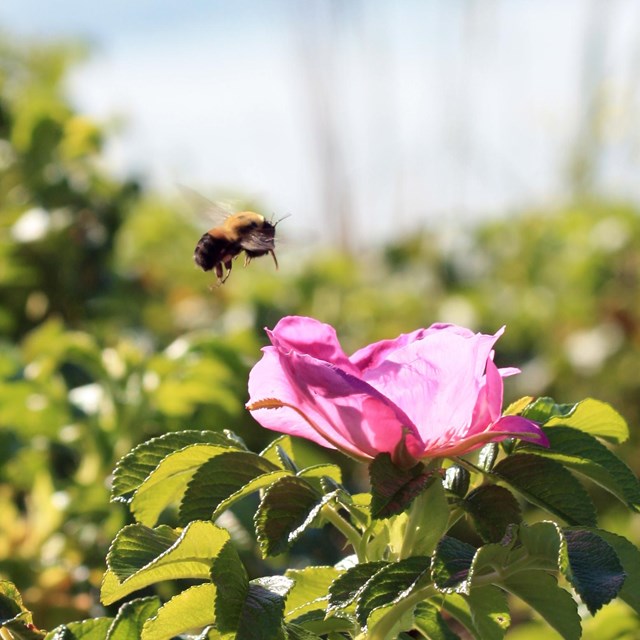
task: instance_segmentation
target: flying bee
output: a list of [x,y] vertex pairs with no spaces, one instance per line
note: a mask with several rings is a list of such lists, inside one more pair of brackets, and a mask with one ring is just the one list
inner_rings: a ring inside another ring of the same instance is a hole
[[278,263],[275,252],[275,229],[280,220],[274,223],[265,219],[263,215],[250,211],[245,211],[230,215],[218,226],[212,228],[202,236],[196,246],[194,253],[194,259],[197,265],[205,271],[215,270],[219,285],[224,283],[229,276],[232,268],[233,259],[244,251],[245,255],[244,266],[248,265],[252,259],[266,255],[271,254],[277,269]]

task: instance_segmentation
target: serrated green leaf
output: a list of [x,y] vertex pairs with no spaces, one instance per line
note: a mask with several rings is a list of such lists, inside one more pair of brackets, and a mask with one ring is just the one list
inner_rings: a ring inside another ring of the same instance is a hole
[[370,579],[383,568],[390,564],[385,561],[376,561],[359,564],[349,569],[342,575],[335,580],[329,589],[329,603],[328,610],[333,611],[345,608],[352,604],[358,597],[362,590]]
[[0,629],[10,633],[11,640],[42,640],[52,634],[49,634],[36,628],[33,624],[25,619],[25,613],[5,622],[0,624]]
[[57,628],[53,633],[52,640],[104,640],[113,621],[112,618],[101,617],[77,622],[68,623]]
[[121,582],[137,572],[142,567],[150,563],[173,546],[180,536],[179,532],[165,525],[160,526],[154,529],[138,524],[133,524],[125,527],[118,533],[111,546],[107,559],[107,566]]
[[[120,532],[114,541],[107,557],[108,570],[105,574],[101,588],[101,601],[105,604],[110,604],[133,592],[149,585],[163,580],[183,578],[196,579],[209,579],[209,574],[213,561],[230,537],[227,531],[209,522],[196,521],[185,527],[175,541],[157,556],[150,560],[146,547],[147,542],[152,539],[147,528],[142,525],[131,525]],[[118,570],[122,578],[111,568],[115,564]]]
[[547,432],[550,443],[549,449],[520,444],[518,450],[532,453],[555,460],[597,483],[636,511],[640,505],[640,482],[626,464],[593,436],[573,428],[562,426],[556,426]]
[[140,640],[169,640],[182,633],[191,632],[196,632],[200,629],[214,622],[214,604],[216,597],[216,587],[211,582],[190,587],[175,596],[162,606],[154,617],[151,618],[144,624]]
[[[628,426],[624,418],[607,403],[588,397],[560,415],[555,415],[545,422],[544,427],[564,426],[573,428],[588,433],[593,436],[605,439],[610,442],[618,444],[627,440],[629,436]],[[564,408],[571,405],[559,405]]]
[[477,488],[470,493],[465,500],[460,503],[471,518],[478,533],[485,542],[497,542],[502,539],[509,524],[521,522],[521,513],[519,504],[509,490],[500,486],[487,484]]
[[551,397],[541,397],[527,404],[521,411],[521,415],[540,424],[544,424],[550,419],[554,417],[562,417],[570,415],[577,407],[577,403],[567,404],[557,404]]
[[382,453],[377,456],[369,466],[372,499],[371,504],[371,518],[376,519],[384,519],[403,512],[417,495],[425,489],[429,482],[433,481],[433,471],[427,471],[423,464],[419,463],[408,469],[401,468],[393,464],[390,454]]
[[266,489],[254,518],[256,532],[262,553],[266,556],[279,554],[285,551],[290,543],[310,524],[313,518],[310,516],[322,498],[306,480],[297,477],[291,476],[282,478]]
[[414,614],[414,627],[428,640],[460,640],[460,636],[453,632],[444,620],[439,608],[433,604],[428,602],[421,602],[416,607]]
[[625,602],[640,615],[640,550],[633,544],[625,538],[616,534],[598,529],[587,529],[608,543],[614,550],[626,574],[626,578],[618,595],[619,598]]
[[315,479],[313,478],[321,479],[325,477],[329,478],[338,484],[342,484],[342,472],[339,466],[335,464],[330,464],[319,464],[300,470],[297,475],[308,480]]
[[500,461],[494,468],[493,473],[508,484],[530,502],[560,518],[571,525],[596,526],[596,511],[591,499],[585,490],[575,477],[560,464],[554,461],[537,455],[516,453]]
[[361,626],[365,627],[369,617],[374,610],[397,602],[406,597],[419,585],[429,578],[429,572],[431,560],[428,556],[414,556],[387,565],[374,574],[361,591],[359,595],[356,607],[356,616]]
[[252,580],[239,623],[236,638],[246,640],[285,640],[284,629],[284,611],[286,595],[293,585],[293,581],[281,575]]
[[148,526],[154,526],[163,510],[171,504],[180,502],[189,483],[194,475],[201,466],[212,458],[229,451],[229,447],[206,444],[194,444],[166,455],[152,472],[145,479],[136,490],[130,502],[130,508],[137,521]]
[[[358,626],[354,618],[345,612],[337,612],[327,617],[323,609],[316,609],[307,611],[299,616],[294,617],[290,622],[302,627],[311,632],[322,635],[327,634],[327,638],[332,638],[336,634],[343,632],[351,635]],[[338,640],[344,640],[341,634]]]
[[215,611],[216,627],[221,633],[234,632],[238,626],[249,590],[249,580],[245,569],[236,550],[229,540],[223,547],[215,558],[211,571],[211,579],[217,590],[217,596],[215,602]]
[[321,637],[299,625],[290,623],[286,623],[284,628],[286,640],[322,640]]
[[136,599],[132,601],[125,603],[119,610],[109,629],[106,640],[129,640],[140,637],[144,625],[147,620],[156,615],[162,604],[159,598],[154,596]]
[[[207,460],[196,469],[189,481],[180,504],[179,519],[183,525],[193,520],[200,519],[211,519],[214,513],[219,513],[219,505],[224,502],[229,505],[229,497],[239,495],[246,495],[243,490],[245,486],[262,477],[275,472],[282,473],[277,466],[254,453],[239,451],[232,451],[219,454]],[[262,482],[258,482],[254,491],[264,486]]]
[[14,583],[8,580],[0,580],[0,622],[6,621],[23,612],[27,611],[23,604],[22,597]]
[[596,534],[590,531],[582,529],[567,529],[563,532],[566,541],[569,560],[569,570],[565,575],[593,616],[604,605],[616,597],[625,580],[626,575],[614,550],[608,543]]
[[446,592],[459,591],[464,592],[468,591],[467,578],[476,552],[476,548],[466,543],[449,536],[444,536],[437,546],[432,562],[432,578],[436,587],[440,590]]
[[472,588],[466,598],[469,606],[474,626],[481,640],[502,640],[511,622],[511,618],[505,593],[500,588],[490,585]]
[[543,617],[549,625],[555,629],[565,640],[578,640],[581,636],[581,625],[576,603],[568,592],[558,586],[556,579],[544,571],[522,571],[511,575],[502,581],[502,587],[525,602]]
[[285,619],[289,621],[312,609],[326,609],[328,602],[328,591],[331,584],[345,572],[333,567],[309,567],[301,570],[291,569],[286,571],[285,576],[293,580],[293,585],[287,596],[285,606]]
[[156,438],[151,439],[137,446],[119,461],[114,472],[111,494],[113,500],[128,502],[134,492],[166,456],[181,449],[194,444],[212,444],[230,448],[237,448],[237,442],[223,434],[218,432],[193,430],[168,433]]

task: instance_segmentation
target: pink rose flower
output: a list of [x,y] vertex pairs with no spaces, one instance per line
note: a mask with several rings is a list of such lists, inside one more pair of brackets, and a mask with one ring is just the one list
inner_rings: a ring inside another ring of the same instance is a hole
[[455,325],[437,324],[370,345],[348,356],[343,352],[333,327],[310,318],[293,316],[283,318],[272,331],[266,330],[272,344],[263,349],[263,357],[250,372],[248,409],[262,426],[272,430],[309,439],[325,447],[336,448],[357,459],[368,461],[383,452],[389,452],[397,463],[408,464],[427,457],[448,457],[466,453],[487,443],[514,437],[548,446],[548,441],[538,424],[519,416],[502,416],[503,377],[517,373],[517,368],[498,369],[493,361],[493,347],[505,328],[492,335],[483,335]]

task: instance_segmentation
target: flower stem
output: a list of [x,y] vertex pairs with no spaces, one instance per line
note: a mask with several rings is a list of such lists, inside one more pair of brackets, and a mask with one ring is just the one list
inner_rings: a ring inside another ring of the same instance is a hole
[[355,553],[358,555],[358,560],[361,561],[359,550],[361,543],[361,536],[357,530],[346,520],[342,517],[332,505],[326,504],[322,508],[321,512],[323,517],[332,524],[342,533],[353,548]]
[[434,586],[430,584],[414,592],[406,598],[397,603],[386,612],[369,632],[367,636],[367,640],[384,640],[388,637],[397,621],[408,611],[414,607],[419,603],[437,594]]

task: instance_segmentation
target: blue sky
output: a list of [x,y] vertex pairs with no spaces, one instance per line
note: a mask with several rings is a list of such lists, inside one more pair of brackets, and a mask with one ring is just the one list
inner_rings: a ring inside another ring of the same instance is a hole
[[[553,203],[567,196],[566,179],[570,151],[583,125],[593,82],[605,96],[606,117],[598,166],[599,187],[604,191],[637,197],[638,99],[636,60],[640,59],[640,4],[628,0],[592,1],[422,0],[330,2],[326,0],[187,1],[182,3],[147,0],[89,3],[76,1],[11,0],[0,5],[0,23],[9,33],[39,38],[76,36],[91,42],[94,54],[70,77],[69,90],[78,108],[103,121],[120,119],[126,123],[108,148],[108,161],[115,173],[137,172],[147,177],[150,185],[171,192],[181,182],[212,195],[227,189],[258,198],[276,215],[293,214],[288,226],[329,240],[332,212],[346,202],[353,232],[376,241],[394,230],[408,232],[418,224],[463,224],[480,215],[497,214],[532,205]],[[595,65],[588,59],[588,42],[600,52]]]

